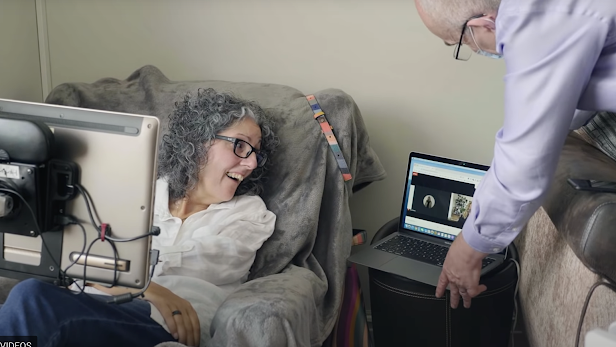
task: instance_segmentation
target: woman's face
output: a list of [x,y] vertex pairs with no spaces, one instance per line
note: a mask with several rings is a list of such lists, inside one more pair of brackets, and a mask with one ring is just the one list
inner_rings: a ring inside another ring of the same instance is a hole
[[[202,168],[199,174],[199,182],[193,191],[189,192],[189,199],[196,203],[204,204],[208,205],[228,201],[232,199],[238,186],[242,180],[247,178],[257,166],[256,154],[252,153],[248,158],[241,158],[234,154],[234,143],[216,138],[207,153],[208,161]],[[246,117],[231,127],[219,133],[218,135],[241,139],[247,142],[255,148],[260,150],[261,140],[261,129],[251,117]]]

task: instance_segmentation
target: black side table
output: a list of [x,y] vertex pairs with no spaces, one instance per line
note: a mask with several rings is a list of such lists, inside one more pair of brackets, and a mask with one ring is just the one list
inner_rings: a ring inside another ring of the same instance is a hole
[[[508,249],[507,260],[498,268],[481,278],[480,282],[489,288],[485,292],[474,298],[469,309],[464,308],[461,300],[457,309],[450,308],[449,291],[440,299],[435,297],[435,287],[375,269],[369,269],[369,279],[373,332],[376,347],[402,346],[425,347],[507,347],[510,339],[510,333],[513,327],[514,307],[514,295],[518,279],[518,271],[516,265],[511,259],[518,261],[517,250],[513,244]],[[371,243],[373,244],[396,231],[399,218],[395,218],[383,226],[377,233]]]

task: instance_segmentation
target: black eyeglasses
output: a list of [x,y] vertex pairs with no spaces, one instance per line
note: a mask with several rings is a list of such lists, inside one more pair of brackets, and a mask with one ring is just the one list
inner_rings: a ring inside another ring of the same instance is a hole
[[[483,17],[486,14],[480,14],[482,15],[477,15],[470,18],[465,21],[462,27],[460,38],[458,44],[454,48],[454,57],[456,60],[467,61],[471,56],[473,52],[469,47],[464,45],[462,41],[463,41],[464,36],[467,25],[470,20]],[[464,47],[468,48],[461,52],[461,51]]]
[[249,143],[243,140],[236,138],[218,135],[216,135],[215,138],[227,141],[233,143],[234,147],[234,154],[241,158],[247,158],[254,152],[256,156],[257,162],[257,167],[263,167],[267,161],[267,157],[266,153],[255,148]]

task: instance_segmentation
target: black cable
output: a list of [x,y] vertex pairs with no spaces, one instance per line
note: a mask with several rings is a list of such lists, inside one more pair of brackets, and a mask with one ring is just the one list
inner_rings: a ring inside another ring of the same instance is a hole
[[38,219],[36,215],[30,205],[26,200],[20,193],[13,189],[4,188],[0,188],[0,192],[7,192],[15,195],[20,198],[20,199],[25,205],[29,211],[34,220],[33,221],[36,228],[37,236],[41,234],[41,231],[38,224]]
[[94,239],[89,245],[87,250],[85,252],[85,257],[83,267],[83,275],[84,287],[82,288],[79,287],[82,294],[85,290],[87,278],[86,276],[87,266],[88,256],[90,251],[92,247],[99,239]]
[[82,186],[78,184],[74,184],[74,185],[79,191],[83,197],[83,198],[85,202],[89,217],[90,217],[91,224],[98,230],[98,225],[101,223],[96,223],[94,219],[94,218],[90,203],[91,200],[88,192]]
[[[97,231],[100,238],[102,231],[100,224],[96,223],[94,218],[93,209],[96,214],[96,209],[86,189],[78,184],[73,185],[78,189],[83,196],[91,223]],[[106,232],[103,238],[106,240],[117,242],[129,242],[137,240],[151,236],[156,236],[157,234],[153,232],[150,232],[145,234],[131,238],[127,239],[122,239],[107,235]]]
[[99,226],[102,223],[95,206],[92,198],[88,191],[82,186],[78,184],[77,184],[84,192],[84,194],[87,199],[86,201],[90,204],[93,217],[98,223]]
[[[76,222],[72,224],[74,224],[78,225],[81,229],[84,236],[83,241],[83,245],[80,254],[83,254],[85,251],[86,246],[87,234],[85,230],[85,228],[82,223]],[[65,274],[69,269],[76,264],[80,257],[78,257],[70,264],[64,270]]]
[[578,347],[584,318],[591,298],[593,293],[595,289],[602,285],[606,286],[616,292],[616,286],[614,283],[603,281],[605,280],[600,280],[594,284],[590,289],[586,297],[585,303],[584,303],[580,317],[577,329],[575,347]]
[[46,243],[41,231],[40,227],[38,223],[38,219],[32,208],[25,198],[18,192],[12,189],[0,188],[0,192],[4,192],[12,194],[18,197],[22,201],[29,211],[33,219],[34,225],[36,230],[37,236],[41,236],[42,243],[49,255],[54,264],[61,272],[61,268],[59,264],[53,256]]
[[[84,199],[90,220],[93,226],[97,231],[99,237],[91,245],[91,246],[101,237],[102,229],[100,221],[95,207],[92,201],[91,197],[85,188],[78,184],[73,185],[79,190],[82,195]],[[114,241],[119,242],[127,242],[120,239],[116,239],[109,236],[106,234],[102,237],[101,241],[107,240],[113,249],[114,253],[114,268],[113,281],[110,287],[105,286],[103,287],[110,288],[114,287],[117,283],[118,276],[117,271],[117,265],[119,258],[117,248],[114,243]],[[86,257],[85,263],[87,264],[87,257],[89,254],[89,250],[85,255]],[[85,264],[84,267],[84,282],[86,277],[85,274]],[[98,218],[99,224],[95,220],[95,216],[97,220]],[[145,237],[150,236],[146,234]],[[132,239],[126,241],[132,241]]]
[[[117,266],[118,254],[117,249],[113,243],[109,242],[111,245],[114,251],[114,268],[113,281],[111,286],[106,288],[111,288],[115,286],[117,283]],[[92,247],[96,242],[100,241],[102,242],[100,239],[96,238],[90,244],[86,252],[85,251],[84,269],[83,278],[85,283],[87,277],[86,276],[87,264],[89,253]]]
[[[61,270],[61,273],[63,277],[63,281],[64,280],[69,276],[66,275],[71,267],[75,265],[85,251],[86,246],[87,234],[85,228],[82,223],[78,222],[76,219],[71,217],[72,221],[65,225],[77,224],[81,228],[83,235],[83,244],[82,249],[79,256],[70,264],[63,270]],[[83,289],[76,283],[75,283],[80,290],[83,293]]]
[[[85,290],[86,276],[88,255],[95,242],[107,240],[113,249],[114,255],[114,268],[113,281],[111,286],[105,288],[113,288],[117,283],[118,278],[117,269],[117,265],[119,258],[118,252],[114,242],[126,242],[133,241],[150,236],[154,236],[158,235],[158,229],[142,235],[128,239],[119,239],[106,235],[102,235],[102,228],[94,219],[95,208],[88,193],[81,185],[75,184],[75,186],[83,196],[91,223],[96,230],[98,235],[90,244],[87,250],[85,250],[87,235],[85,228],[77,219],[72,216],[67,216],[61,215],[56,217],[55,221],[63,227],[74,224],[77,224],[82,230],[84,237],[81,254],[63,270],[48,247],[41,231],[36,215],[28,202],[17,190],[0,187],[0,192],[4,192],[12,194],[18,197],[25,205],[33,218],[34,225],[36,229],[37,236],[41,236],[43,245],[53,262],[57,267],[63,282],[69,278],[67,275],[68,270],[77,263],[81,256],[85,256],[84,263],[84,274],[83,272],[84,287],[79,286],[76,282],[73,282],[79,289],[82,294]],[[135,294],[131,293],[115,296],[108,302],[119,304],[130,301],[135,298],[142,296],[149,286],[154,273],[155,267],[158,261],[158,250],[152,250],[151,264],[152,268],[150,276],[147,283],[141,291]],[[97,214],[96,218],[100,220]],[[91,210],[94,209],[94,214]]]
[[[106,303],[113,304],[120,304],[128,302],[143,295],[148,288],[155,271],[155,267],[158,262],[158,250],[152,250],[152,256],[150,260],[150,264],[152,268],[150,275],[146,284],[141,291],[134,293],[126,293],[119,295],[112,295],[110,300]],[[112,288],[116,286],[117,278],[117,270],[118,252],[115,245],[111,240],[110,244],[114,250],[114,280],[112,286],[102,286],[106,288]],[[83,277],[85,283],[87,276],[87,258],[92,247],[97,241],[103,241],[96,237],[90,244],[85,252],[84,268]],[[82,294],[85,290],[85,285],[83,288],[76,284]]]
[[109,240],[115,242],[129,242],[137,240],[151,236],[155,236],[155,234],[151,232],[146,234],[145,234],[135,237],[127,239],[118,239],[113,237],[105,236],[105,240]]
[[[96,219],[100,220],[97,214],[96,209],[90,195],[84,187],[78,184],[73,185],[78,189],[83,197],[88,213],[88,215],[93,226],[97,231],[99,238],[103,241],[108,241],[112,247],[114,252],[114,268],[113,281],[111,286],[103,286],[109,288],[116,286],[118,277],[117,274],[117,265],[119,258],[117,248],[114,242],[127,242],[136,240],[150,236],[153,233],[148,233],[143,235],[128,239],[120,239],[110,236],[106,233],[102,235],[103,231],[101,225],[95,221],[95,213],[96,215]],[[89,254],[89,250],[86,254],[86,264],[87,262],[87,257]],[[85,268],[84,266],[84,281],[85,279]]]
[[[24,204],[30,212],[32,217],[34,218],[34,224],[36,228],[36,231],[41,238],[44,247],[50,258],[54,264],[58,269],[61,276],[62,282],[63,282],[68,278],[67,273],[68,269],[74,265],[79,258],[72,262],[66,269],[62,270],[62,269],[58,261],[54,258],[53,254],[50,250],[44,237],[32,208],[30,205],[20,193],[12,189],[0,188],[0,191],[9,193],[14,195],[18,197]],[[57,216],[56,222],[64,227],[69,225],[76,224],[80,226],[82,230],[84,237],[84,242],[81,253],[83,254],[85,247],[87,238],[85,229],[83,225],[77,221],[74,217],[70,216]]]
[[[84,253],[87,236],[84,226],[78,220],[71,216],[62,216],[63,223],[59,223],[63,226],[74,224],[79,225],[83,232],[84,236],[84,244],[82,248],[81,255],[70,264],[63,270],[56,259],[54,257],[48,246],[42,233],[35,214],[31,206],[23,196],[18,192],[12,189],[0,188],[0,192],[4,192],[12,194],[18,197],[23,203],[29,211],[34,220],[33,220],[37,235],[41,237],[43,245],[55,266],[57,267],[59,272],[62,276],[63,281],[68,277],[66,274],[71,267],[74,266],[79,259]],[[109,242],[114,250],[114,274],[113,287],[117,281],[117,261],[119,260],[116,246],[113,243],[113,239]],[[80,186],[77,187],[83,195],[92,223],[95,223],[85,190]],[[87,259],[91,246],[100,238],[97,238],[90,246],[85,254],[84,269],[84,283],[86,278]],[[97,230],[100,237],[100,227],[95,224],[93,224]],[[81,288],[77,283],[78,287],[82,293],[85,288]]]
[[112,241],[108,241],[108,242],[111,246],[113,248],[114,254],[114,268],[113,281],[111,285],[110,286],[106,286],[102,285],[103,287],[110,288],[115,287],[117,283],[117,265],[119,258],[118,252],[114,242]]
[[140,292],[134,293],[127,293],[119,295],[114,296],[107,302],[110,304],[120,304],[132,301],[135,298],[142,296],[148,288],[151,283],[151,280],[154,274],[156,266],[158,262],[159,251],[152,248],[151,253],[150,262],[150,266],[152,267],[150,275],[146,284]]
[[[119,259],[117,249],[114,242],[128,242],[133,241],[151,236],[155,236],[159,234],[159,229],[157,228],[150,232],[142,235],[127,239],[121,239],[110,236],[108,232],[103,233],[101,225],[95,221],[94,214],[97,214],[95,206],[89,194],[85,188],[78,184],[73,185],[78,189],[83,196],[91,223],[96,230],[99,237],[92,242],[86,253],[86,258],[84,266],[84,284],[86,277],[86,267],[89,251],[94,243],[99,240],[104,241],[108,241],[114,250],[114,268],[113,283],[110,287],[104,286],[106,288],[113,288],[117,283],[117,263]],[[136,293],[124,293],[126,294],[112,296],[112,299],[108,303],[120,304],[131,301],[135,298],[142,296],[149,286],[155,270],[155,267],[158,261],[158,250],[152,250],[152,256],[150,260],[152,268],[148,281],[142,290]],[[110,231],[110,225],[106,226]],[[96,215],[97,218],[100,222],[100,218]]]

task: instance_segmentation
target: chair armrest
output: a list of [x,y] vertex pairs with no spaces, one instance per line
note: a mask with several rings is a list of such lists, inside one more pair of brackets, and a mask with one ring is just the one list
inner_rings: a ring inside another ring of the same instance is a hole
[[584,191],[579,191],[570,186],[567,181],[568,178],[590,179],[616,182],[616,162],[572,132],[567,139],[561,154],[559,163],[555,174],[553,183],[546,197],[543,206],[556,228],[563,236],[571,248],[584,265],[594,272],[616,281],[616,259],[613,255],[613,251],[616,247],[616,194]]
[[230,295],[218,310],[212,322],[210,331],[213,336],[209,346],[308,346],[319,345],[324,341],[311,341],[311,336],[319,336],[324,319],[317,316],[317,310],[316,303],[323,302],[322,298],[327,290],[326,285],[312,272],[304,268],[290,266],[284,272],[252,280],[244,284]]

